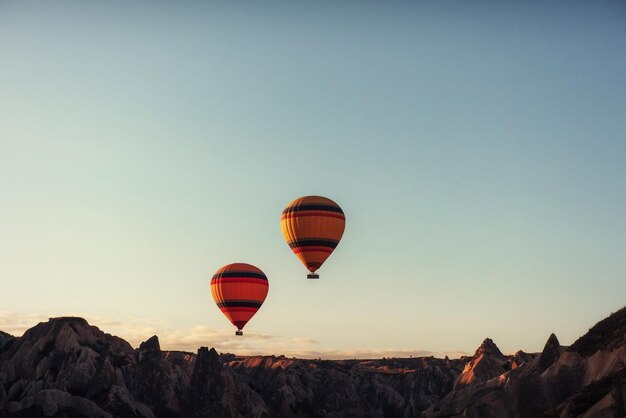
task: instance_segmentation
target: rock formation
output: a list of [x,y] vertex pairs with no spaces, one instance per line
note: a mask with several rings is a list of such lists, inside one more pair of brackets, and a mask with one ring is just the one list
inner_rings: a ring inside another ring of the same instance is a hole
[[[523,418],[540,417],[580,418],[605,417],[609,418],[624,417],[624,402],[626,382],[626,307],[598,324],[568,348],[562,347],[554,334],[550,336],[539,356],[499,375],[489,377],[488,373],[483,373],[483,379],[475,379],[467,385],[459,385],[425,412],[424,417],[462,417],[466,418],[515,417]],[[464,373],[470,373],[466,366]]]
[[505,372],[508,364],[507,360],[492,340],[487,337],[483,342],[469,362],[465,366],[463,371],[455,383],[454,388],[457,389],[473,384],[486,381],[492,378],[500,375]]
[[569,348],[561,346],[555,335],[550,336],[542,352],[537,354],[518,352],[511,356],[503,355],[492,340],[486,339],[472,356],[459,359],[416,358],[371,360],[308,360],[271,356],[236,356],[201,347],[196,354],[161,350],[158,338],[153,336],[135,349],[123,340],[105,333],[80,318],[53,318],[30,329],[20,338],[0,332],[0,418],[17,417],[142,417],[146,418],[207,417],[474,417],[563,417],[624,417],[624,399],[626,384],[626,307],[599,323]]

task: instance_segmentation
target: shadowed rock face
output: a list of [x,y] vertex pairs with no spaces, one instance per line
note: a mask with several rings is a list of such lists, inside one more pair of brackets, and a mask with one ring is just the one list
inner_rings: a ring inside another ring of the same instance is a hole
[[608,351],[616,350],[626,345],[626,307],[622,309],[596,324],[589,332],[575,342],[568,350],[579,354],[584,357],[588,357],[601,350]]
[[451,390],[454,379],[460,372],[466,360],[446,360],[431,358],[327,361],[323,360],[303,360],[272,356],[236,358],[225,364],[227,373],[243,386],[252,389],[263,401],[263,410],[270,416],[347,416],[354,417],[371,416],[376,417],[417,416],[435,401]]
[[0,418],[17,417],[273,417],[512,417],[624,417],[624,392],[626,385],[625,308],[600,323],[568,349],[561,347],[556,336],[551,335],[540,355],[518,352],[512,356],[503,355],[492,340],[486,339],[471,357],[454,360],[431,358],[332,361],[292,359],[273,356],[238,357],[231,354],[219,355],[214,349],[200,348],[197,354],[161,350],[158,338],[154,336],[134,349],[122,339],[104,333],[81,318],[55,318],[34,327],[17,339],[0,332]]
[[0,417],[170,417],[329,416],[415,416],[451,390],[453,382],[467,360],[445,360],[429,358],[347,361],[298,360],[272,356],[252,357],[220,356],[214,349],[200,348],[197,354],[161,351],[158,338],[153,336],[135,349],[121,339],[104,333],[81,318],[64,317],[51,319],[34,327],[18,338],[3,335],[3,347],[0,351]]
[[4,346],[10,342],[14,339],[14,337],[4,332],[0,331],[0,350],[2,350]]
[[547,341],[537,362],[537,367],[539,372],[543,372],[545,370],[555,362],[560,356],[562,351],[563,351],[555,334],[553,332]]
[[201,347],[198,352],[195,362],[195,366],[189,384],[189,390],[185,407],[185,416],[194,417],[204,417],[208,416],[219,417],[227,416],[225,408],[222,402],[222,398],[224,390],[224,380],[222,376],[222,364],[219,359],[219,355],[213,348]]

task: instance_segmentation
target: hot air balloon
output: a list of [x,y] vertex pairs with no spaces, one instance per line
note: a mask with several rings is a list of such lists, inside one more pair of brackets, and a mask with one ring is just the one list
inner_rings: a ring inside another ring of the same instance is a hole
[[320,276],[316,272],[330,255],[338,244],[343,234],[345,226],[345,217],[341,208],[334,202],[327,198],[319,196],[305,196],[292,201],[284,210],[281,217],[281,228],[285,240],[295,254],[310,272],[306,277],[310,279],[316,279]]
[[253,265],[242,263],[234,263],[223,266],[211,278],[211,293],[217,305],[226,317],[237,329],[235,334],[239,336],[243,335],[242,330],[246,324],[255,314],[263,303],[267,295],[269,287],[268,279],[262,271]]

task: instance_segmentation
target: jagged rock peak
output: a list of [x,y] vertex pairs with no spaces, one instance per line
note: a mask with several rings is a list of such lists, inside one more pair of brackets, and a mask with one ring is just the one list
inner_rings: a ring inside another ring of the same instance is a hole
[[190,397],[193,401],[186,402],[186,408],[192,408],[184,415],[189,417],[198,418],[207,416],[220,417],[228,416],[222,404],[222,396],[224,392],[224,381],[221,374],[222,368],[218,354],[214,348],[202,347],[198,349],[195,365],[190,380]]
[[154,335],[144,342],[141,343],[139,349],[140,351],[151,352],[159,352],[161,351],[158,336]]
[[209,349],[206,347],[200,347],[197,352],[197,363],[207,366],[211,367],[213,366],[220,365],[219,355],[214,348]]
[[540,356],[538,365],[540,370],[545,370],[553,364],[560,356],[562,349],[556,336],[553,332],[548,339]]
[[554,333],[552,333],[549,337],[544,347],[544,352],[547,348],[557,346],[555,347],[560,347],[560,344],[558,339]]
[[522,350],[518,350],[511,358],[521,364],[522,363],[527,361],[533,358],[535,356],[532,354],[527,353]]
[[209,349],[206,347],[201,347],[198,349],[194,367],[191,378],[192,382],[196,382],[201,385],[206,385],[211,381],[220,380],[220,375],[222,367],[218,354],[214,348]]
[[526,353],[522,350],[518,350],[509,360],[508,362],[511,369],[515,369],[525,363],[533,359],[534,355]]
[[145,341],[141,343],[139,348],[137,351],[136,357],[139,362],[156,362],[160,361],[161,357],[160,343],[158,337],[155,335]]
[[475,352],[474,357],[478,357],[483,354],[498,357],[503,357],[502,353],[494,342],[491,338],[486,338],[480,346]]

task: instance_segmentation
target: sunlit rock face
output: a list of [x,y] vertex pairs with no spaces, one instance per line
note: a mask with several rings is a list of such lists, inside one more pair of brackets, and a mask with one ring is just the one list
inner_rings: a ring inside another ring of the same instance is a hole
[[510,367],[510,363],[507,358],[503,355],[494,342],[490,338],[486,338],[476,351],[474,355],[466,365],[463,371],[455,383],[454,388],[458,389],[475,383],[484,382],[494,377],[499,376],[505,372]]
[[532,360],[536,355],[523,352],[522,350],[518,350],[510,359],[508,368],[513,369],[515,369],[523,364],[528,362]]
[[158,337],[152,337],[134,349],[122,339],[104,333],[81,318],[55,318],[39,324],[17,338],[0,333],[0,418],[19,417],[156,417],[341,417],[563,417],[624,417],[624,397],[626,385],[626,308],[601,322],[569,348],[561,346],[555,335],[550,335],[541,354],[518,352],[511,356],[502,354],[493,341],[486,339],[471,357],[456,359],[423,358],[337,361],[293,359],[282,356],[236,356],[201,347],[196,354],[161,350]]
[[475,377],[481,374],[476,370],[485,355],[474,356],[465,368],[453,390],[423,413],[424,417],[521,417],[559,417],[564,418],[625,417],[624,402],[626,394],[626,307],[595,326],[569,348],[561,346],[556,336],[552,333],[540,354],[519,364],[515,357],[522,358],[517,352],[512,360],[510,369],[496,376],[497,367],[483,367],[482,379]]

